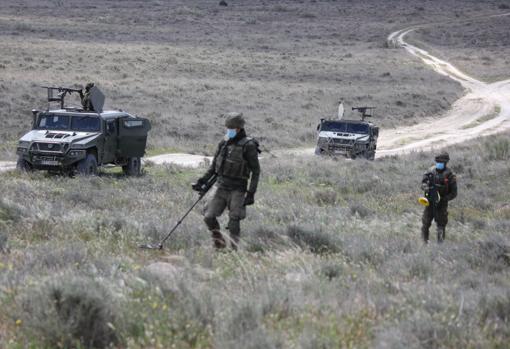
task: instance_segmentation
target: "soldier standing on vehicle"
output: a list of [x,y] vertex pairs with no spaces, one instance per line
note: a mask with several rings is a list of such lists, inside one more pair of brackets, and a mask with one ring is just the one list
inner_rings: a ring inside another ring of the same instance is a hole
[[85,89],[85,93],[81,92],[80,93],[81,102],[84,110],[87,111],[94,111],[94,110],[90,97],[92,87],[94,87],[94,83],[90,82],[86,84]]
[[428,192],[434,185],[439,194],[439,198],[438,202],[431,202],[424,210],[422,218],[422,238],[426,244],[429,240],[429,229],[433,220],[435,220],[437,227],[437,235],[438,243],[442,243],[445,238],[445,230],[448,220],[448,202],[454,199],[457,195],[457,183],[455,174],[446,166],[450,158],[448,152],[442,152],[435,157],[436,164],[423,176],[422,183],[422,189]]
[[218,178],[212,195],[206,206],[204,220],[212,235],[215,249],[224,249],[227,245],[226,241],[221,232],[219,223],[217,219],[227,207],[229,211],[229,220],[227,228],[229,230],[232,248],[236,251],[240,236],[240,221],[246,217],[246,206],[253,205],[260,174],[260,167],[258,157],[260,152],[258,142],[247,136],[244,128],[245,121],[241,113],[227,113],[225,125],[227,129],[225,137],[219,144],[209,170],[191,187],[195,190],[199,191],[204,183],[216,174]]

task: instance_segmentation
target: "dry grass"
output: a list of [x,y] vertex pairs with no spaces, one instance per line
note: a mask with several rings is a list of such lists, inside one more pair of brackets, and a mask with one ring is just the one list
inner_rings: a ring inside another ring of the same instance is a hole
[[231,110],[242,110],[248,118],[248,130],[270,148],[295,147],[313,143],[315,127],[320,117],[334,116],[338,99],[342,97],[347,105],[377,105],[377,122],[385,127],[413,123],[423,117],[444,112],[463,92],[457,84],[433,72],[402,50],[385,48],[385,39],[390,32],[414,23],[452,17],[452,8],[462,8],[461,17],[490,10],[494,7],[490,1],[482,5],[475,2],[454,0],[415,6],[411,3],[396,1],[391,7],[378,0],[360,2],[336,1],[299,2],[288,1],[273,5],[243,0],[222,8],[214,2],[154,2],[125,1],[121,3],[89,1],[48,1],[2,2],[0,24],[0,92],[1,150],[12,149],[18,136],[29,128],[31,108],[44,106],[44,91],[36,87],[42,84],[73,85],[95,80],[108,96],[107,107],[123,109],[149,117],[154,125],[149,144],[153,151],[164,148],[209,153],[222,129],[221,113]]
[[[431,28],[419,30],[411,36],[421,47],[425,46],[440,57],[447,60],[468,73],[486,82],[491,82],[509,79],[510,53],[510,40],[507,34],[510,23],[510,16],[505,16],[453,23],[435,26]],[[499,8],[499,13],[510,12],[505,9]]]
[[56,283],[79,304],[95,305],[102,290],[91,286],[89,291],[78,292],[74,285],[101,283],[108,292],[102,296],[111,306],[103,318],[111,332],[106,338],[118,340],[121,347],[140,348],[269,347],[499,347],[508,342],[508,266],[510,262],[509,213],[506,194],[510,189],[508,181],[494,180],[508,176],[509,145],[507,133],[449,149],[460,184],[459,196],[451,205],[446,244],[423,247],[419,237],[421,207],[416,203],[421,175],[434,156],[424,152],[372,162],[307,158],[263,160],[264,175],[256,202],[244,224],[242,245],[240,253],[215,254],[198,208],[170,240],[164,253],[137,250],[136,243],[160,239],[195,198],[188,186],[203,170],[186,170],[175,167],[150,167],[143,178],[126,178],[111,172],[95,178],[64,178],[39,174],[29,175],[7,174],[0,184],[2,193],[0,225],[10,252],[0,254],[0,291],[1,319],[0,346],[10,348],[49,345],[56,339],[85,342],[86,332],[56,332],[54,328],[73,328],[69,319],[86,318],[82,312],[59,319],[68,327],[57,326],[52,317],[40,316],[56,312],[46,296]]

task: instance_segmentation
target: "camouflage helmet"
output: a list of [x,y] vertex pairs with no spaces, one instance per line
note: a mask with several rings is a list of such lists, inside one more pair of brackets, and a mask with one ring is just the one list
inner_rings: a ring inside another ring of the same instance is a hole
[[245,120],[242,113],[235,112],[231,112],[223,115],[226,117],[225,124],[225,126],[230,129],[234,129],[238,128],[239,129],[243,129],[245,125]]
[[436,155],[435,160],[437,162],[442,162],[447,163],[450,159],[448,152],[444,151],[443,151]]
[[90,90],[93,86],[94,88],[94,83],[92,82],[90,82],[86,84],[85,89],[88,90]]

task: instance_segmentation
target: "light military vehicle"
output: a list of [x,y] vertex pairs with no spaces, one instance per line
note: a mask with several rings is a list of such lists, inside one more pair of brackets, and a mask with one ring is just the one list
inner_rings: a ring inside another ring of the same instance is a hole
[[[104,96],[98,88],[93,86],[88,93],[89,103],[83,103],[83,94],[81,90],[58,87],[46,87],[48,94],[48,107],[45,111],[33,110],[33,123],[32,130],[19,139],[17,147],[17,168],[24,171],[42,170],[71,174],[96,175],[99,167],[109,164],[121,166],[125,175],[139,175],[141,171],[141,159],[145,153],[148,132],[151,127],[150,123],[147,119],[132,115],[121,110],[113,110],[103,111]],[[82,98],[82,104],[92,106],[87,109],[77,107],[65,107],[64,102],[65,95],[79,93]],[[59,102],[59,109],[50,109],[50,102]]]
[[368,116],[372,118],[374,107],[353,107],[352,109],[361,113],[361,120],[339,120],[321,119],[317,128],[318,132],[318,136],[317,145],[315,151],[315,155],[342,155],[353,159],[358,158],[365,158],[370,160],[374,160],[376,151],[379,128],[372,123],[365,120]]

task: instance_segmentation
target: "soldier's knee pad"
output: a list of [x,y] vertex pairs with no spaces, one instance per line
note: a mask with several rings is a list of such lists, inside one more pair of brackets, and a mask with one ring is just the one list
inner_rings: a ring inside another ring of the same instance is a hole
[[209,230],[217,230],[220,228],[218,220],[214,217],[210,217],[206,216],[205,218],[204,216],[204,221],[207,226]]

